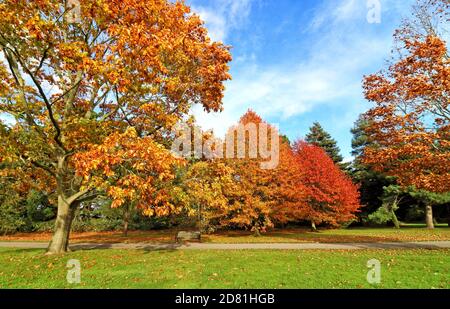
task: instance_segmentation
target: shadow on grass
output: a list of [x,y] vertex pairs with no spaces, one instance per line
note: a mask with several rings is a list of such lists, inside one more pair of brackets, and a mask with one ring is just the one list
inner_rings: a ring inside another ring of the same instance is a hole
[[131,231],[128,236],[125,236],[120,232],[88,233],[84,235],[82,234],[77,234],[71,237],[71,242],[74,243],[87,243],[85,242],[94,243],[109,243],[113,244],[118,243],[144,243],[165,244],[169,244],[174,242],[175,231],[169,230],[167,231]]
[[211,235],[206,235],[204,238],[204,242],[211,243],[216,242],[227,241],[227,239],[233,242],[239,238],[243,238],[244,242],[246,237],[251,242],[259,242],[261,243],[265,241],[272,242],[287,240],[291,242],[306,242],[333,243],[366,242],[391,242],[402,241],[395,237],[378,236],[368,235],[348,235],[330,232],[331,230],[326,230],[313,232],[308,229],[292,229],[290,230],[276,230],[263,234],[260,236],[255,236],[250,232],[222,232]]
[[97,250],[114,249],[119,250],[126,249],[141,250],[146,252],[161,251],[174,251],[185,244],[180,243],[176,243],[164,244],[165,243],[157,244],[134,244],[112,243],[106,243],[98,244],[100,243],[77,244],[76,243],[69,246],[72,251],[80,251]]
[[407,242],[399,242],[395,243],[378,243],[358,244],[354,244],[355,247],[362,249],[378,249],[389,250],[410,249],[433,250],[436,250],[447,249],[440,246],[431,244],[422,244]]
[[334,229],[325,229],[314,232],[307,228],[297,228],[277,230],[273,230],[258,237],[253,236],[252,232],[242,232],[238,231],[226,232],[218,232],[212,235],[206,235],[203,239],[208,243],[235,243],[240,240],[245,243],[282,242],[295,242],[304,243],[308,242],[329,243],[354,243],[383,242],[397,242],[420,241],[446,240],[450,238],[450,232],[447,236],[448,227],[441,226],[431,231],[424,228],[417,228],[417,226],[409,226],[398,230],[389,227],[383,228],[363,227],[333,230]]
[[46,249],[38,248],[14,248],[12,247],[5,250],[0,250],[0,255],[3,254],[15,254],[22,253],[37,252],[42,252],[43,255],[46,251]]
[[[219,231],[213,234],[202,236],[202,243],[326,243],[365,243],[398,242],[431,241],[450,240],[450,229],[446,226],[440,225],[434,230],[428,230],[423,226],[416,224],[403,226],[399,231],[389,227],[383,228],[361,227],[337,230],[327,229],[322,229],[317,232],[313,232],[308,228],[299,227],[282,229],[275,229],[256,237],[251,231]],[[71,246],[75,251],[79,248],[106,249],[114,248],[123,249],[134,245],[141,249],[150,251],[161,250],[172,250],[182,245],[175,243],[176,230],[131,231],[127,237],[120,232],[100,232],[74,233],[70,240]],[[25,235],[19,235],[20,240],[15,240],[13,236],[9,237],[5,242],[36,242],[33,238],[34,233]],[[44,240],[41,234],[37,234],[40,240]],[[30,236],[27,240],[25,236]],[[49,239],[44,241],[48,243]]]

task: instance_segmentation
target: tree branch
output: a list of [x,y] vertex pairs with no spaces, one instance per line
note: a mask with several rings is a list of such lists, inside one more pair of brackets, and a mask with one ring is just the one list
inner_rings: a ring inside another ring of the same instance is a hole
[[56,131],[56,133],[54,137],[55,142],[65,151],[67,151],[64,146],[60,140],[61,130],[54,116],[51,104],[47,98],[44,91],[36,77],[24,63],[21,58],[16,48],[12,49],[9,47],[5,47],[7,48],[13,53],[20,64],[25,71],[31,78],[36,87],[37,88],[40,95],[43,100],[49,115],[50,120],[54,127]]
[[70,205],[71,204],[82,197],[84,195],[90,192],[91,189],[87,189],[80,191],[74,194],[68,198],[66,198],[66,202]]

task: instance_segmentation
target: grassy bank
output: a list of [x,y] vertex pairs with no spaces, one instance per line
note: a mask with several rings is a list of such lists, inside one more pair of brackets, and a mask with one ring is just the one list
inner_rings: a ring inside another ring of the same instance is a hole
[[[136,250],[95,250],[79,251],[60,256],[44,256],[42,250],[0,249],[0,288],[7,288],[373,288],[450,288],[450,250],[375,250],[353,251],[201,251],[153,251],[149,252]],[[67,269],[66,264],[69,259],[78,259],[81,263],[81,285],[69,285],[66,280]],[[372,285],[367,282],[367,261],[375,258],[381,262],[381,285]]]

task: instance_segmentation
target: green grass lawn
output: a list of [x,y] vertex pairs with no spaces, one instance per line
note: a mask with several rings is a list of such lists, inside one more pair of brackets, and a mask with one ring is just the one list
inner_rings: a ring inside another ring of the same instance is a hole
[[[259,251],[255,250],[237,251],[152,251],[130,250],[94,250],[80,251],[58,256],[45,256],[43,250],[0,249],[0,288],[373,288],[450,288],[450,250],[375,250],[353,251]],[[69,259],[78,259],[81,263],[81,285],[71,285],[66,282],[66,264]],[[371,285],[366,281],[367,261],[374,258],[381,261],[381,285]]]

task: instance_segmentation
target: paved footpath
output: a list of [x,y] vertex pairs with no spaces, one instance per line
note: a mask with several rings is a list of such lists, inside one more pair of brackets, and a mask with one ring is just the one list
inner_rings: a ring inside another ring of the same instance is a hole
[[[70,245],[71,250],[108,249],[135,249],[152,251],[163,250],[312,250],[316,249],[323,250],[350,250],[373,249],[446,249],[450,248],[450,241],[430,241],[426,242],[391,242],[369,243],[259,243],[237,244],[192,243],[184,244],[162,244],[140,243],[77,243]],[[42,242],[0,242],[0,247],[32,249],[47,249],[48,243]]]

